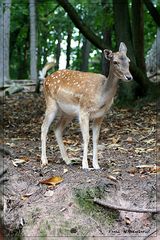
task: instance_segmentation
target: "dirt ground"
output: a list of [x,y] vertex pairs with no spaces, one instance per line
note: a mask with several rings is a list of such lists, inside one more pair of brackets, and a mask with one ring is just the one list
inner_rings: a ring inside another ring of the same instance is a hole
[[[65,131],[64,140],[69,156],[73,161],[74,165],[68,166],[62,161],[58,147],[54,135],[54,126],[49,130],[47,145],[47,154],[50,164],[42,169],[40,165],[40,131],[45,109],[45,105],[43,95],[38,96],[31,93],[20,93],[10,97],[6,97],[4,103],[4,138],[0,141],[10,152],[4,155],[4,165],[8,168],[7,175],[8,180],[4,184],[4,221],[7,230],[6,239],[78,239],[113,239],[123,240],[138,239],[158,239],[158,233],[154,231],[159,230],[159,224],[160,218],[158,214],[149,212],[145,213],[115,210],[111,208],[102,206],[94,202],[95,198],[108,202],[117,207],[121,206],[130,209],[160,209],[160,195],[158,189],[159,171],[159,167],[155,168],[155,164],[160,165],[158,154],[160,148],[158,136],[158,106],[154,103],[147,104],[135,109],[117,108],[113,106],[111,110],[107,113],[102,126],[99,144],[99,163],[102,170],[93,170],[85,171],[81,169],[82,151],[82,139],[77,119]],[[39,182],[54,176],[58,176],[63,179],[59,184],[53,185],[43,184]],[[88,156],[91,168],[92,150],[92,141],[90,141],[89,152]],[[152,233],[152,238],[148,237]]]

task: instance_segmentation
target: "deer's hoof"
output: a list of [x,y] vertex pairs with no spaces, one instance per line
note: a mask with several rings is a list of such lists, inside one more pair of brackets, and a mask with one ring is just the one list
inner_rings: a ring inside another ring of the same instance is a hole
[[88,170],[86,171],[90,170],[89,166],[87,165],[83,165],[82,168],[84,170]]
[[48,160],[46,158],[45,160],[41,160],[41,167],[47,166],[48,164]]
[[100,166],[98,165],[96,165],[92,167],[96,170],[100,170]]

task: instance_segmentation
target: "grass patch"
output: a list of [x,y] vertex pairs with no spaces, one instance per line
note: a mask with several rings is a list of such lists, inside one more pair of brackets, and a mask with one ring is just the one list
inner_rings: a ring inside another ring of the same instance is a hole
[[97,221],[101,222],[100,223],[105,225],[106,224],[112,225],[118,217],[119,215],[117,211],[109,209],[106,209],[94,203],[94,201],[93,201],[95,197],[98,198],[102,198],[104,192],[102,188],[96,187],[96,188],[78,189],[75,192],[76,201],[84,212],[85,213],[89,215]]
[[39,239],[41,240],[45,240],[47,237],[47,233],[44,227],[41,227],[40,230]]

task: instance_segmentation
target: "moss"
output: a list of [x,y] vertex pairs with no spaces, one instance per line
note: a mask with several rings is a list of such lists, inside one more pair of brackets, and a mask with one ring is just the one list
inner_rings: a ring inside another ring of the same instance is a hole
[[62,224],[61,225],[58,230],[58,235],[61,236],[69,235],[70,233],[70,223],[67,221],[66,221]]
[[103,196],[103,189],[97,187],[95,188],[88,188],[83,190],[81,189],[76,190],[75,193],[76,201],[79,205],[83,211],[84,213],[88,214],[94,219],[104,225],[107,224],[112,225],[118,217],[118,212],[114,210],[110,209],[107,209],[96,204],[93,201],[95,197],[98,198],[102,198]]
[[47,231],[48,229],[50,231],[51,230],[51,226],[48,221],[47,219],[46,224]]
[[45,240],[47,238],[47,234],[46,229],[42,226],[40,229],[39,239],[41,240]]

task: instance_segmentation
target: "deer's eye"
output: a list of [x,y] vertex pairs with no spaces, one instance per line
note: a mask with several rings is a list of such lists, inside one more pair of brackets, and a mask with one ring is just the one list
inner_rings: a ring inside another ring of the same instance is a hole
[[113,64],[118,65],[118,62],[117,61],[113,61]]

